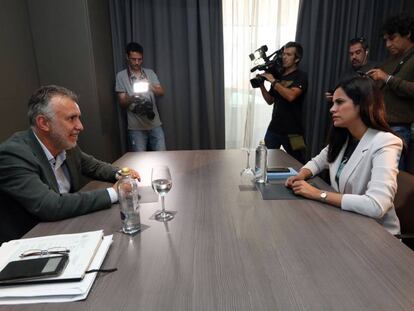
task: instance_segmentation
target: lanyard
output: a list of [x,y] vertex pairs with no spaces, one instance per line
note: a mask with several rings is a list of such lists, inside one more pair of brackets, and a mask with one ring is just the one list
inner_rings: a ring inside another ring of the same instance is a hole
[[139,78],[137,79],[138,78],[134,75],[132,73],[129,67],[127,67],[128,78],[132,90],[133,88],[133,83],[137,80],[148,80],[147,75],[146,76],[145,72],[141,67],[141,72]]

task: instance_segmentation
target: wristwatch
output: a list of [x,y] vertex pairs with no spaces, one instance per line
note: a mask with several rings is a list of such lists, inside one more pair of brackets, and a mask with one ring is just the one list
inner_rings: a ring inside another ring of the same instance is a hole
[[324,203],[327,199],[327,193],[324,191],[320,193],[320,198]]

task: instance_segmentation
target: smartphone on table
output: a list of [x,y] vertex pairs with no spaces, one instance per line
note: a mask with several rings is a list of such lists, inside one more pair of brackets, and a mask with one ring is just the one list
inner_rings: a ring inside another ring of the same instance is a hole
[[60,254],[62,255],[40,257],[18,260],[9,262],[0,273],[0,285],[6,285],[9,283],[23,283],[44,278],[55,277],[59,276],[64,270],[68,262],[69,257],[68,254]]
[[286,167],[269,167],[267,170],[268,173],[289,173],[290,171],[290,169]]

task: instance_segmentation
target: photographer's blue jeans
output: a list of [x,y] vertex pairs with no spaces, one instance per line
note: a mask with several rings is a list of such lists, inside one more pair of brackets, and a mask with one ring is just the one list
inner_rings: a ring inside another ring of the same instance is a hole
[[166,150],[165,139],[163,130],[161,126],[154,128],[150,130],[128,130],[129,151],[162,151]]
[[391,129],[405,142],[407,149],[404,155],[402,153],[399,163],[399,170],[405,170],[407,167],[407,155],[410,148],[411,138],[411,126],[401,126],[397,125],[395,126],[391,126]]

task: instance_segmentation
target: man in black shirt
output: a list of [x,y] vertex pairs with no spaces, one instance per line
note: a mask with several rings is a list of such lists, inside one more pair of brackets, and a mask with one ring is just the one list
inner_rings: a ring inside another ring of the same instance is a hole
[[282,147],[291,155],[299,161],[303,163],[304,159],[305,144],[303,138],[302,115],[302,107],[304,98],[307,88],[307,75],[302,71],[297,68],[303,54],[303,48],[298,42],[289,42],[284,46],[283,55],[283,66],[284,72],[278,79],[271,73],[267,73],[260,74],[272,84],[268,91],[262,83],[260,89],[265,100],[270,105],[275,104],[273,109],[272,118],[265,136],[265,143],[268,149],[276,149]]

